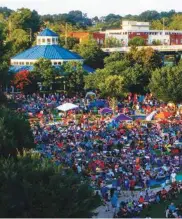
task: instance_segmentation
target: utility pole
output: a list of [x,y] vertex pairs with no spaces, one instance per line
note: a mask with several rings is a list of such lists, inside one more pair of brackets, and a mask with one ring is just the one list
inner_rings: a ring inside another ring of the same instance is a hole
[[68,28],[67,23],[66,21],[65,30],[65,46],[67,49],[67,44],[68,44],[67,40]]

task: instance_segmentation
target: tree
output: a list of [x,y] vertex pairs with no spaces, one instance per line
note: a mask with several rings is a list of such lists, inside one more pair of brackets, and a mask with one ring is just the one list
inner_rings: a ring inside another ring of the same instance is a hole
[[149,21],[156,20],[160,18],[160,15],[157,11],[153,10],[152,11],[148,10],[143,12],[139,15],[139,19],[142,21]]
[[19,72],[15,74],[15,75],[12,82],[13,82],[13,83],[17,89],[19,89],[25,93],[31,93],[35,92],[37,87],[35,82],[35,78],[34,78],[33,74],[26,70],[23,70]]
[[149,86],[151,91],[154,95],[157,98],[166,102],[171,101],[175,103],[180,103],[182,100],[182,95],[181,91],[182,87],[182,67],[181,62],[178,66],[172,67],[164,67],[160,69],[156,69],[152,74],[151,81]]
[[108,37],[107,39],[106,37],[105,43],[105,47],[111,48],[114,47],[118,47],[122,46],[122,45],[121,41],[117,39],[114,37]]
[[143,66],[136,63],[133,67],[130,67],[125,70],[123,74],[124,74],[125,82],[125,86],[127,90],[133,93],[137,93],[144,94],[148,92],[148,86],[150,81],[151,75],[151,71],[146,69],[147,68],[143,68]]
[[84,87],[84,77],[87,73],[86,72],[83,68],[83,67],[82,63],[78,62],[68,62],[64,64],[62,68],[63,68],[63,71],[66,75],[64,79],[66,84],[66,87],[68,91],[68,93],[81,93],[83,91]]
[[84,41],[79,44],[75,46],[74,50],[85,59],[85,64],[86,64],[94,68],[98,68],[103,66],[103,60],[105,56],[105,54],[99,47],[96,41],[92,38],[91,37],[88,41]]
[[127,53],[123,55],[117,52],[112,54],[104,59],[105,64],[104,69],[99,69],[93,74],[85,77],[85,86],[86,88],[102,90],[104,86],[106,87],[105,83],[106,79],[110,76],[114,76],[115,75],[124,78],[124,89],[129,92],[142,93],[142,94],[147,92],[149,83],[150,82],[151,74],[153,70],[162,66],[162,60],[158,53],[155,52],[152,48],[142,49],[138,49],[134,47]]
[[152,45],[161,45],[163,43],[159,40],[153,40],[152,43]]
[[[6,84],[8,76],[8,70],[7,53],[7,47],[5,43],[5,37],[2,26],[0,24],[0,92],[1,92],[4,85]],[[2,95],[1,93],[0,95]]]
[[173,16],[169,25],[169,28],[173,30],[182,30],[182,14],[178,14]]
[[163,22],[160,20],[154,20],[153,22],[152,20],[151,29],[156,30],[163,30],[164,26],[163,28]]
[[0,60],[0,93],[2,91],[3,87],[4,86],[5,86],[8,79],[8,65],[6,61],[1,62]]
[[41,159],[40,154],[33,154],[30,152],[26,152],[23,156],[19,156],[15,159],[0,159],[0,172],[1,182],[0,191],[1,195],[0,200],[1,205],[0,214],[1,217],[31,217],[33,218],[38,217],[42,218],[46,217],[57,218],[59,217],[64,218],[72,218],[74,217],[79,218],[84,217],[88,218],[92,210],[99,206],[100,202],[99,197],[95,196],[93,191],[90,187],[88,182],[83,180],[80,176],[75,174],[70,170],[65,170],[57,166],[50,161],[45,159]]
[[104,82],[99,84],[99,88],[103,96],[107,96],[119,98],[117,97],[125,97],[126,95],[125,85],[124,81],[124,77],[116,75],[111,75],[107,77],[106,78]]
[[158,53],[151,48],[146,48],[138,49],[134,47],[132,47],[129,52],[125,54],[125,59],[129,61],[131,66],[135,65],[136,63],[143,66],[143,68],[147,68],[149,70],[162,67],[162,59],[159,53]]
[[52,64],[50,60],[41,58],[34,64],[33,72],[32,72],[37,81],[42,83],[44,87],[50,87],[55,80],[56,76],[58,76],[58,69],[55,68]]
[[24,148],[30,149],[35,147],[33,138],[29,123],[25,118],[23,115],[14,112],[10,110],[5,108],[1,108],[0,111],[0,156],[8,157],[10,155],[14,156],[16,155],[18,151],[22,154]]
[[60,45],[70,50],[72,50],[75,46],[75,45],[79,44],[79,40],[78,39],[73,37],[69,37],[66,39],[67,43],[67,44],[66,46],[65,38],[62,37],[60,40]]
[[136,37],[133,38],[129,40],[128,45],[131,46],[145,46],[145,44],[146,44],[144,39],[141,37],[136,36]]
[[13,10],[10,9],[6,7],[0,7],[0,13],[4,15],[6,19],[7,18],[8,18],[13,11]]
[[27,28],[30,28],[33,34],[38,31],[39,31],[41,24],[40,17],[36,11],[35,10],[31,11],[30,9],[25,8],[21,8],[14,12],[10,15],[8,20],[9,26],[9,30],[11,34],[14,29],[20,29],[27,30]]
[[21,29],[15,29],[12,33],[10,37],[8,38],[9,42],[11,45],[11,55],[14,55],[21,52],[25,50],[29,47],[31,42],[30,41],[30,37],[29,35],[25,30]]

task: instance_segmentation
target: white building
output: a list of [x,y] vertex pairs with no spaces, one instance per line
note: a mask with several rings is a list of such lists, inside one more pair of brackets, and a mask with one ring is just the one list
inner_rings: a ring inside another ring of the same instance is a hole
[[117,39],[121,42],[122,46],[128,46],[129,40],[133,39],[135,37],[140,37],[144,39],[146,45],[153,45],[155,41],[156,42],[162,45],[182,45],[182,31],[166,30],[150,30],[150,23],[148,22],[127,21],[126,21],[122,21],[122,27],[121,29],[117,29],[107,30],[103,33],[105,33],[105,39],[112,37],[116,38]]

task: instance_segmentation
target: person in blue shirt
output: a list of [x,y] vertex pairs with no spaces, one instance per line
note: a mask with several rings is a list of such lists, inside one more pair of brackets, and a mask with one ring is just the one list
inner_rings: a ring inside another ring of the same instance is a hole
[[169,206],[169,209],[172,213],[176,211],[177,210],[174,204],[175,203],[171,203]]

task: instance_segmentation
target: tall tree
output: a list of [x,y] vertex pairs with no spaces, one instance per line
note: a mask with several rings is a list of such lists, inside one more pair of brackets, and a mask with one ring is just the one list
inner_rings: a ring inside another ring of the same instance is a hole
[[5,108],[1,108],[0,111],[0,156],[8,157],[9,156],[14,156],[16,155],[18,151],[22,154],[24,148],[30,149],[35,147],[33,138],[29,123],[25,118],[24,116],[16,113],[12,111]]
[[85,217],[87,218],[91,216],[91,211],[95,209],[100,203],[99,197],[95,196],[87,181],[83,181],[81,177],[75,174],[70,170],[65,170],[57,166],[48,160],[42,159],[39,154],[33,154],[29,153],[24,153],[24,156],[19,156],[15,159],[0,159],[0,176],[1,180],[0,193],[1,193],[0,200],[1,206],[0,213],[0,217],[21,217],[42,218],[46,217],[57,218],[59,217],[64,218],[80,218]]
[[29,33],[26,33],[28,32],[22,29],[16,29],[14,30],[13,30],[11,35],[8,39],[9,43],[10,46],[11,44],[11,56],[12,56],[25,50],[29,47],[31,43]]
[[33,34],[38,31],[39,31],[41,23],[40,18],[40,17],[36,11],[35,10],[31,11],[30,9],[26,8],[21,8],[11,14],[8,20],[9,26],[9,31],[11,36],[12,31],[16,29],[20,29],[27,30],[29,27],[32,33]]
[[169,25],[169,28],[173,30],[182,30],[182,14],[178,14],[173,16]]
[[151,81],[149,86],[151,91],[154,95],[154,96],[160,100],[167,101],[165,102],[171,101],[176,103],[180,103],[182,100],[182,92],[181,94],[182,86],[182,67],[181,62],[178,66],[170,67],[164,67],[160,69],[156,69],[152,74],[152,76]]
[[32,72],[37,81],[42,83],[42,85],[48,88],[49,87],[50,87],[55,80],[56,76],[58,76],[58,69],[55,68],[52,64],[50,60],[41,58],[34,64],[33,72]]
[[94,68],[99,68],[103,67],[103,60],[105,56],[104,52],[101,50],[97,44],[97,42],[92,38],[91,37],[88,41],[84,41],[80,43],[81,44],[75,46],[74,50],[79,54],[85,59],[85,64],[86,64]]
[[125,89],[125,86],[124,77],[116,75],[111,75],[107,77],[106,76],[104,83],[100,83],[99,86],[100,92],[101,90],[102,95],[108,97],[108,96],[113,97],[117,97],[115,98],[121,97],[125,97],[125,96],[127,93]]
[[5,84],[7,80],[8,74],[8,70],[7,53],[7,47],[5,41],[5,36],[3,30],[3,26],[0,25],[0,93],[2,90],[4,84],[5,86]]
[[66,76],[65,75],[66,88],[68,91],[68,93],[81,93],[83,91],[84,87],[84,76],[88,74],[86,72],[83,68],[83,67],[82,63],[76,62],[66,62],[62,67],[62,69]]

